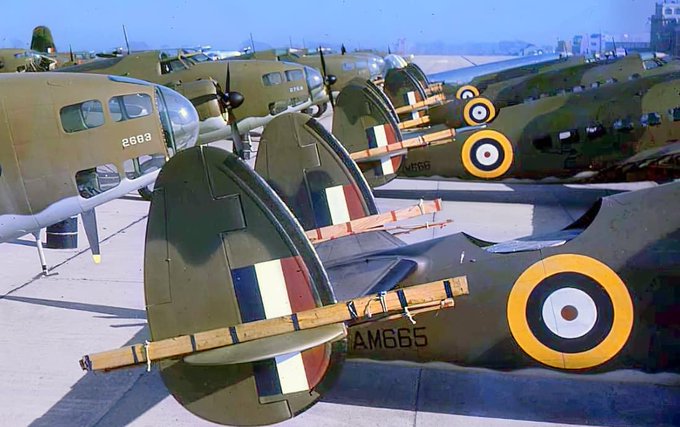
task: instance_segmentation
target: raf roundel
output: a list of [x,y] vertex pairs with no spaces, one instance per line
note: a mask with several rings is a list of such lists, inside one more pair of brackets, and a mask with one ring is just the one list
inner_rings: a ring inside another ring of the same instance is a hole
[[463,85],[457,90],[456,94],[456,98],[462,100],[470,99],[479,96],[480,94],[479,90],[475,86],[469,85]]
[[512,145],[508,139],[502,133],[492,130],[482,130],[471,135],[463,144],[461,155],[463,165],[468,173],[478,178],[491,179],[498,178],[507,172],[512,164],[513,160],[513,150]]
[[508,300],[507,313],[508,322],[512,335],[524,352],[539,362],[552,367],[571,370],[593,368],[609,361],[621,350],[628,340],[633,326],[633,304],[626,286],[617,274],[606,265],[591,257],[573,254],[562,254],[547,258],[534,264],[522,273],[513,286]]
[[496,110],[492,102],[485,98],[476,98],[471,100],[464,106],[463,117],[467,125],[472,126],[478,126],[492,121],[496,115]]

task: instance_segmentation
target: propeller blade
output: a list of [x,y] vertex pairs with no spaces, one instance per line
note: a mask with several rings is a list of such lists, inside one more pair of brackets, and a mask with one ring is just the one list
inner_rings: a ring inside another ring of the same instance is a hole
[[236,118],[230,101],[231,87],[230,67],[227,61],[227,69],[225,87],[226,106],[228,115],[228,122],[230,125],[232,134],[233,152],[235,154],[240,158],[244,159],[244,147],[239,132]]
[[92,254],[93,259],[96,264],[99,264],[101,261],[101,256],[99,243],[98,230],[96,216],[94,208],[87,211],[82,212],[81,216],[86,235]]
[[334,110],[334,98],[332,93],[332,89],[328,79],[328,74],[327,74],[325,58],[323,52],[322,46],[319,46],[319,50],[321,66],[322,75],[324,80],[324,84],[328,93],[331,106]]

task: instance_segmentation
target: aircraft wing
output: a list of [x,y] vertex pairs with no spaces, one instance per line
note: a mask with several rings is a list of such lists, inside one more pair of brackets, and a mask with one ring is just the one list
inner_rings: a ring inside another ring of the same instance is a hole
[[447,84],[457,85],[467,83],[471,81],[476,77],[487,74],[494,73],[521,66],[532,65],[555,60],[560,58],[560,54],[546,54],[542,55],[538,55],[524,56],[496,62],[457,69],[427,75],[430,82],[443,82]]
[[665,181],[677,176],[680,172],[680,142],[676,142],[664,146],[643,151],[613,166],[604,169],[588,179],[590,181],[603,182],[617,182],[630,179],[639,180],[645,179],[657,181]]

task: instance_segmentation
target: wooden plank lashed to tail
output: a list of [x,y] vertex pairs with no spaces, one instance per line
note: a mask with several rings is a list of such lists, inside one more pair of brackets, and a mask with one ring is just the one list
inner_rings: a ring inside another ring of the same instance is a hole
[[369,321],[376,314],[393,315],[400,312],[409,317],[413,314],[408,309],[421,310],[431,307],[450,307],[452,298],[469,293],[467,280],[465,276],[453,278],[409,287],[377,295],[367,296],[274,318],[261,320],[147,343],[129,346],[118,349],[84,356],[80,361],[81,368],[88,371],[106,371],[173,358],[182,357],[199,352],[248,342],[337,323],[362,320]]
[[443,92],[443,83],[433,83],[428,86],[425,90],[426,94],[429,96],[440,94]]
[[398,142],[375,147],[357,152],[351,153],[350,156],[355,162],[363,162],[379,160],[385,157],[399,156],[403,155],[403,151],[424,146],[445,144],[453,141],[457,132],[453,129],[446,129],[441,131],[435,132]]
[[424,116],[417,119],[409,120],[401,122],[398,125],[399,129],[402,130],[410,129],[414,128],[428,125],[430,122],[430,117],[428,116]]
[[397,114],[402,114],[411,112],[428,107],[429,106],[445,102],[447,100],[443,94],[438,94],[427,98],[425,100],[409,105],[405,105],[394,109]]
[[306,234],[310,241],[315,244],[334,239],[351,235],[382,229],[386,224],[413,218],[438,212],[441,210],[442,204],[441,198],[433,201],[422,202],[417,205],[378,214],[354,220],[343,223],[307,231]]

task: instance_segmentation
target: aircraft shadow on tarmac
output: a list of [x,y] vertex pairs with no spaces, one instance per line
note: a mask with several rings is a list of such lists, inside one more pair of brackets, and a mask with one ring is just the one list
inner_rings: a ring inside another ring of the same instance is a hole
[[[680,396],[679,387],[639,382],[632,383],[576,378],[572,375],[527,375],[481,370],[449,369],[433,369],[416,366],[348,361],[335,385],[321,401],[329,403],[433,413],[532,421],[604,425],[630,425],[643,426],[680,425]],[[102,374],[89,374],[82,377],[63,398],[32,423],[31,426],[78,425],[119,426],[132,422],[168,396],[158,372],[145,373],[142,367]],[[11,296],[6,296],[9,300],[73,310],[86,311],[122,319],[140,319],[146,317],[143,310]],[[141,342],[148,338],[148,328],[143,327],[125,345]],[[320,405],[309,411],[323,410]]]

